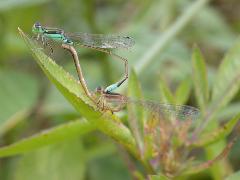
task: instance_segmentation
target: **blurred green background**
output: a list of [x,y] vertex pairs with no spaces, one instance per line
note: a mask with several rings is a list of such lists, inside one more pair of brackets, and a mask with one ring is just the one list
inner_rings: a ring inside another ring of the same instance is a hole
[[[202,51],[206,59],[210,88],[214,82],[213,78],[220,63],[225,53],[234,43],[240,31],[240,0],[221,0],[203,1],[206,5],[195,8],[195,13],[169,40],[162,49],[153,50],[155,46],[178,19],[196,0],[153,0],[149,1],[141,0],[71,0],[67,1],[41,0],[6,0],[0,2],[0,135],[1,146],[6,145],[61,123],[78,118],[79,115],[49,81],[37,65],[17,31],[17,26],[32,37],[31,29],[34,22],[41,22],[42,25],[61,28],[68,32],[80,32],[127,35],[135,38],[135,46],[128,50],[117,50],[117,53],[129,59],[129,67],[136,70],[141,83],[145,98],[161,101],[159,84],[161,79],[174,91],[179,82],[189,79],[192,72],[191,61],[192,47],[196,43]],[[97,132],[94,132],[83,137],[59,144],[49,146],[22,156],[0,159],[0,179],[24,180],[31,179],[131,179],[123,159],[119,156],[112,140]],[[117,81],[123,76],[124,68],[120,62],[102,53],[83,48],[78,50],[83,72],[89,87],[92,91],[98,86],[106,86]],[[75,67],[69,54],[56,47],[52,56],[55,61],[76,77]],[[240,111],[240,92],[233,100],[233,102],[221,115],[222,120],[228,119]],[[237,143],[231,153],[230,159],[234,170],[240,169],[239,151],[240,143]],[[188,103],[196,106],[194,98],[191,97]],[[127,82],[120,91],[124,92]]]

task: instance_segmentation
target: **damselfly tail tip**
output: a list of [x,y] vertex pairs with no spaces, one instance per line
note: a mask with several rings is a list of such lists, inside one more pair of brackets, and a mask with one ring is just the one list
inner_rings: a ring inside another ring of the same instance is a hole
[[132,47],[135,43],[134,39],[132,37],[128,36],[124,37],[129,40],[130,44],[129,42],[129,47]]

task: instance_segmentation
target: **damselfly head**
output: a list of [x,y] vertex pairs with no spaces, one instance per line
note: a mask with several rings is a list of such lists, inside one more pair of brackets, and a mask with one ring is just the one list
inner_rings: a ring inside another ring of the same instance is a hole
[[104,90],[102,87],[98,86],[95,90],[96,93],[102,93]]
[[35,28],[41,28],[41,24],[39,22],[35,22],[37,23],[34,23]]
[[103,96],[104,92],[104,89],[100,86],[98,86],[95,90],[94,94],[99,97],[102,96]]
[[32,28],[32,32],[36,34],[40,33],[44,33],[42,32],[44,31],[40,23],[38,22],[34,23],[34,24]]

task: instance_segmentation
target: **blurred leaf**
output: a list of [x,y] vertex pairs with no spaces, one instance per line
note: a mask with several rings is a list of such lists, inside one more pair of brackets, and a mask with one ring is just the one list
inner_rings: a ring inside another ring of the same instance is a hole
[[223,107],[227,104],[229,103],[239,90],[240,86],[240,70],[239,72],[240,66],[240,40],[238,40],[235,45],[231,48],[225,57],[219,68],[218,73],[213,86],[212,100],[211,107],[214,111],[216,111]]
[[174,96],[173,95],[171,91],[167,85],[164,80],[160,79],[159,86],[160,84],[160,101],[163,103],[175,104]]
[[9,131],[15,127],[19,123],[22,121],[27,119],[27,117],[29,117],[31,113],[31,110],[29,109],[27,110],[23,110],[16,113],[10,118],[8,119],[4,122],[2,124],[0,127],[0,136],[2,136]]
[[51,85],[49,91],[48,90],[48,95],[47,97],[44,105],[42,111],[43,109],[44,114],[49,115],[61,114],[74,113],[78,114],[78,113],[68,101],[62,95],[54,85]]
[[[205,149],[206,157],[207,161],[208,160],[214,159],[217,155],[221,153],[221,152],[227,145],[227,143],[225,139],[221,139],[223,140],[218,141],[213,144],[208,145]],[[217,162],[210,167],[211,174],[214,178],[215,179],[223,179],[223,178],[228,172],[227,173],[228,169],[225,167],[228,167],[228,164],[226,160],[222,160],[222,161]],[[218,128],[217,121],[212,121],[215,123],[208,127],[212,128],[212,130],[210,132],[217,128]]]
[[[144,122],[144,108],[140,106],[135,106],[134,104],[130,103],[127,105],[128,113],[128,122],[131,128],[133,134],[142,153],[143,147],[144,146],[142,141],[143,137],[142,137]],[[142,94],[140,84],[137,78],[137,76],[133,69],[130,75],[128,86],[128,93],[129,97],[136,99],[140,99],[142,98]]]
[[[240,84],[240,70],[239,72],[240,64],[239,60],[240,56],[240,41],[238,40],[235,45],[231,48],[225,57],[219,68],[217,76],[213,85],[213,90],[211,102],[208,107],[207,111],[204,115],[205,122],[202,123],[202,128],[206,131],[212,131],[216,128],[218,128],[218,123],[216,120],[215,116],[219,110],[229,103],[239,90]],[[222,161],[215,164],[211,167],[211,171],[212,175],[215,179],[222,179],[225,175],[227,173],[227,169],[224,167],[227,167],[227,162]],[[207,146],[206,150],[207,159],[212,159],[226,146],[226,142],[224,140],[216,142],[215,144]]]
[[0,100],[1,98],[0,105],[1,112],[0,115],[0,135],[11,129],[13,127],[20,121],[24,119],[28,116],[31,109],[37,100],[38,94],[38,88],[36,80],[32,75],[16,71],[10,70],[0,70]]
[[137,153],[135,147],[135,142],[128,128],[122,124],[118,118],[114,115],[109,112],[105,112],[103,117],[101,112],[94,109],[98,109],[94,100],[86,95],[83,86],[79,83],[68,73],[64,71],[62,67],[60,67],[50,58],[43,53],[40,48],[36,46],[36,44],[23,33],[19,27],[19,31],[26,44],[31,51],[37,62],[42,69],[48,77],[65,97],[75,108],[79,112],[90,121],[92,125],[97,127],[101,131],[111,137],[115,139],[120,143],[127,149],[136,155]]
[[193,146],[197,146],[201,147],[206,146],[215,142],[219,140],[223,139],[230,134],[237,123],[239,122],[240,118],[240,114],[239,114],[233,118],[225,124],[222,126],[210,132],[206,132],[205,134],[201,135],[198,141],[194,142]]
[[96,159],[103,158],[110,155],[115,154],[117,152],[117,148],[116,144],[113,144],[112,141],[107,141],[109,142],[101,142],[101,144],[95,144],[89,148],[87,152],[85,152],[85,158],[87,161],[91,161]]
[[85,168],[86,170],[85,163],[86,165],[83,146],[80,139],[73,139],[75,140],[66,141],[59,144],[49,146],[34,152],[25,155],[18,160],[16,168],[13,179],[16,180],[33,180],[33,176],[35,180],[67,180],[65,179],[74,180],[81,180],[85,179]]
[[128,96],[132,98],[138,99],[142,99],[143,97],[142,92],[139,81],[136,74],[134,70],[132,70],[129,78],[128,87]]
[[227,177],[225,180],[239,180],[240,178],[240,171],[238,171],[234,173]]
[[236,37],[234,33],[229,25],[226,21],[224,16],[218,10],[218,9],[211,6],[207,6],[206,8],[202,9],[201,13],[199,13],[195,20],[192,23],[185,31],[187,38],[191,37],[191,35],[194,42],[203,43],[211,47],[211,46],[225,50],[231,47],[232,43],[235,39]]
[[187,78],[181,82],[177,89],[175,93],[175,103],[178,104],[185,104],[187,101],[189,97],[191,90],[191,84],[192,86],[191,79],[189,78]]
[[69,123],[66,123],[42,132],[31,137],[26,138],[10,145],[9,146],[5,146],[0,148],[0,157],[12,156],[18,154],[20,154],[31,151],[50,144],[56,143],[82,135],[87,133],[95,129],[93,125],[86,121],[82,120],[76,120],[78,121],[73,121]]
[[126,162],[124,162],[122,157],[118,154],[114,153],[114,154],[106,156],[107,157],[99,158],[95,159],[94,161],[88,162],[90,168],[88,170],[88,179],[93,180],[130,180],[132,179],[129,173],[129,169],[127,169],[126,164]]
[[6,1],[1,1],[0,4],[0,11],[10,10],[10,9],[22,7],[31,6],[41,4],[46,2],[50,0],[33,0],[35,1],[29,0],[8,0]]
[[207,73],[205,61],[200,51],[197,47],[194,47],[194,49],[192,57],[193,76],[193,78],[194,88],[196,96],[196,97],[198,104],[203,112],[205,111],[206,106],[208,102],[209,97],[208,82],[207,77]]
[[[224,175],[225,173],[226,175],[226,168],[225,170],[223,169],[228,167],[226,166],[222,166],[222,169],[219,167],[218,166],[222,165],[226,165],[222,163],[216,163],[220,161],[220,160],[224,160],[232,148],[232,147],[235,143],[237,139],[237,137],[234,137],[230,142],[221,148],[221,151],[216,154],[213,158],[205,162],[201,163],[200,164],[191,166],[191,167],[184,172],[184,174],[191,174],[198,173],[211,167],[212,172],[214,177],[212,178],[219,179],[223,179]],[[218,144],[220,147],[224,144],[219,144],[222,143],[224,142],[222,141]],[[214,148],[216,148],[216,144],[215,143]],[[220,173],[219,170],[223,170]],[[218,174],[214,174],[218,172]],[[215,152],[214,152],[215,154],[217,153]],[[214,172],[215,171],[217,172]]]
[[163,175],[150,175],[149,178],[149,180],[169,180],[169,178]]
[[223,109],[216,115],[217,119],[219,119],[221,122],[221,120],[225,120],[230,118],[234,116],[238,113],[239,113],[240,106],[240,102],[234,102],[236,103],[232,103],[227,106]]
[[183,11],[184,13],[179,16],[177,20],[163,32],[161,36],[157,37],[152,44],[152,45],[149,46],[147,50],[143,51],[144,55],[138,60],[138,62],[135,67],[137,72],[138,73],[142,72],[147,66],[147,65],[151,64],[154,59],[155,55],[163,51],[169,44],[184,28],[198,13],[208,2],[208,0],[197,0],[190,5]]

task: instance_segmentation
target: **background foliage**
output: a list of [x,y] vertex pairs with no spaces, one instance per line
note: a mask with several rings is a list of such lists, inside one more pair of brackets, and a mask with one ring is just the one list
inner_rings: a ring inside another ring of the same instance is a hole
[[[238,36],[240,29],[239,19],[240,5],[238,0],[215,0],[211,1],[203,0],[173,0],[133,1],[121,0],[111,1],[105,0],[91,1],[75,0],[65,1],[35,0],[11,0],[0,2],[0,48],[0,141],[2,147],[12,144],[9,149],[0,149],[0,156],[20,155],[0,159],[0,179],[59,179],[127,179],[131,178],[124,159],[119,154],[119,148],[114,144],[112,139],[97,131],[98,124],[93,125],[85,120],[78,120],[86,117],[83,113],[79,114],[54,86],[47,79],[33,59],[29,50],[16,30],[18,26],[30,35],[33,22],[38,21],[47,26],[63,28],[65,31],[128,35],[134,38],[136,42],[135,46],[128,51],[119,50],[117,53],[129,59],[129,64],[136,72],[142,88],[145,99],[153,99],[160,102],[167,102],[179,104],[188,104],[200,108],[203,113],[212,113],[212,119],[207,131],[230,119],[240,112],[239,90],[240,84],[239,66],[240,62],[240,45]],[[79,56],[83,70],[89,89],[93,90],[100,85],[105,87],[122,76],[123,68],[119,62],[104,54],[86,49],[79,49]],[[232,150],[226,161],[220,162],[212,168],[194,176],[194,178],[205,179],[221,179],[231,174],[227,179],[239,179],[239,149],[240,145],[239,140]],[[69,54],[57,47],[52,57],[55,61],[77,78],[72,60]],[[206,147],[204,159],[211,159],[217,155],[226,143],[227,139]],[[127,82],[119,92],[126,93]],[[134,96],[133,91],[128,94]],[[80,112],[83,106],[79,106]],[[194,48],[195,43],[198,47]]]

